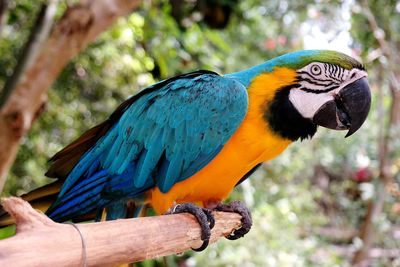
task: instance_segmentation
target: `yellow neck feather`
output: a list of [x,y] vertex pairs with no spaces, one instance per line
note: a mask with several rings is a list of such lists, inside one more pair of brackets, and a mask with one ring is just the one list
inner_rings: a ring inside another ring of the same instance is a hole
[[249,149],[253,148],[253,150],[259,151],[260,156],[257,160],[260,162],[268,160],[280,154],[291,142],[291,141],[280,136],[273,132],[264,118],[264,114],[266,109],[266,105],[273,99],[277,90],[281,88],[292,84],[296,82],[296,72],[290,69],[281,67],[279,68],[275,68],[273,72],[261,74],[254,78],[250,85],[248,90],[249,100],[249,107],[248,112],[241,126],[238,130],[239,136],[244,137],[246,143],[248,143]]
[[251,83],[248,90],[249,98],[249,102],[254,105],[255,103],[259,103],[261,106],[264,105],[272,100],[277,90],[283,87],[291,85],[295,83],[297,74],[294,70],[286,68],[280,67],[276,67],[272,72],[266,73],[261,74],[255,77]]

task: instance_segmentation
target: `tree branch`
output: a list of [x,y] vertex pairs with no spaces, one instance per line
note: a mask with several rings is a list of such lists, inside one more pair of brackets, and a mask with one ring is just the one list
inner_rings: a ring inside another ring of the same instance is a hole
[[54,20],[54,14],[55,16],[58,0],[53,0],[49,1],[49,5],[43,4],[40,10],[34,26],[31,32],[27,42],[18,60],[18,62],[11,77],[8,78],[0,95],[0,109],[5,104],[18,83],[24,74],[25,70],[32,64],[36,56],[41,45],[47,38]]
[[6,25],[7,16],[8,4],[8,0],[0,0],[0,39],[2,36],[3,30],[5,23]]
[[[203,243],[200,239],[200,229],[199,225],[192,215],[186,214],[149,217],[134,219],[126,219],[96,223],[81,224],[77,225],[85,241],[86,253],[86,262],[88,266],[107,266],[139,261],[174,254],[181,253],[194,247],[198,247]],[[82,264],[83,252],[81,238],[77,230],[72,225],[55,223],[43,214],[36,211],[26,202],[19,198],[13,197],[3,200],[3,206],[15,219],[17,226],[17,234],[10,238],[0,241],[0,266],[78,266]],[[216,223],[209,243],[215,242],[218,238],[226,236],[241,225],[240,215],[234,213],[214,212]]]
[[0,192],[2,191],[8,171],[14,161],[19,145],[21,139],[31,127],[32,123],[38,116],[42,110],[47,98],[47,91],[51,85],[68,62],[90,43],[102,32],[114,23],[117,18],[128,14],[140,4],[141,0],[80,0],[77,4],[67,9],[63,16],[54,26],[48,39],[44,42],[35,58],[35,62],[28,67],[10,95],[6,103],[0,110],[0,138],[1,142],[0,151]]

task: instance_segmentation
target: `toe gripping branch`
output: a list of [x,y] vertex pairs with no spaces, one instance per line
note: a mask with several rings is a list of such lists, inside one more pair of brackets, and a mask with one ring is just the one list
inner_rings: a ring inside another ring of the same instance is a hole
[[201,239],[204,243],[198,248],[192,248],[192,250],[199,252],[204,250],[208,245],[211,234],[211,230],[215,224],[215,220],[212,214],[211,210],[199,207],[191,203],[185,203],[181,204],[176,204],[167,214],[190,213],[196,218],[200,225],[201,229]]
[[[211,230],[215,224],[215,220],[212,214],[212,210],[208,209],[199,207],[191,203],[176,204],[167,214],[190,213],[196,218],[200,225],[201,229],[201,239],[204,243],[198,248],[192,248],[192,250],[197,251],[203,251],[208,245],[211,234]],[[250,231],[252,225],[252,221],[251,214],[249,210],[242,202],[238,201],[234,201],[228,204],[218,204],[213,210],[227,212],[232,212],[240,214],[242,217],[241,221],[242,223],[241,228],[237,229],[230,234],[226,238],[230,240],[235,240],[242,237]]]
[[215,210],[219,211],[230,212],[234,212],[240,214],[242,217],[241,221],[242,223],[241,228],[237,229],[229,235],[225,237],[230,240],[235,240],[242,237],[250,231],[252,224],[252,219],[251,214],[249,210],[244,204],[243,202],[239,201],[234,201],[228,204],[223,204],[221,203],[216,206]]

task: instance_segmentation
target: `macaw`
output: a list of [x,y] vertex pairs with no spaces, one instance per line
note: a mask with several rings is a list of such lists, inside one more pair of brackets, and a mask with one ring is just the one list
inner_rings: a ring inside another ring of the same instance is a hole
[[[292,142],[313,137],[319,126],[337,130],[348,130],[346,137],[351,135],[359,129],[367,117],[370,107],[371,95],[363,65],[351,57],[338,52],[322,50],[306,50],[286,54],[246,70],[224,75],[209,71],[201,70],[167,79],[148,87],[121,104],[106,121],[89,130],[50,159],[51,166],[45,176],[57,178],[56,182],[28,193],[25,198],[38,206],[45,203],[42,207],[50,218],[58,222],[82,218],[95,213],[97,219],[115,219],[138,215],[141,207],[148,203],[158,214],[189,212],[196,217],[202,228],[203,250],[207,245],[213,220],[210,210],[215,209],[241,213],[243,226],[228,238],[233,239],[243,236],[251,228],[251,218],[247,209],[239,202],[221,204],[236,186],[249,177],[260,165],[282,153]],[[134,209],[128,212],[128,203],[134,203]]]

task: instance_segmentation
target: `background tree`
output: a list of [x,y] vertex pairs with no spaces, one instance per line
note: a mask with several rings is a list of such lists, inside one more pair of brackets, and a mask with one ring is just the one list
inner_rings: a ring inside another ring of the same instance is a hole
[[400,16],[400,4],[396,1],[389,1],[383,7],[379,1],[363,1],[353,8],[353,34],[359,43],[365,58],[369,61],[373,71],[373,80],[378,91],[377,98],[377,106],[379,114],[382,119],[378,122],[379,130],[377,140],[378,160],[378,176],[376,197],[368,201],[368,209],[359,235],[364,244],[353,257],[353,264],[364,264],[368,261],[369,251],[374,242],[376,231],[381,232],[383,227],[376,221],[383,216],[381,212],[391,206],[394,213],[398,213],[398,207],[400,199],[398,179],[398,169],[400,126],[400,59],[398,52],[400,45]]

